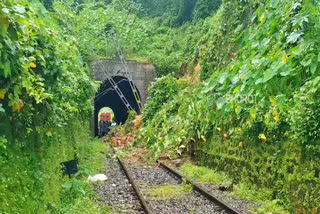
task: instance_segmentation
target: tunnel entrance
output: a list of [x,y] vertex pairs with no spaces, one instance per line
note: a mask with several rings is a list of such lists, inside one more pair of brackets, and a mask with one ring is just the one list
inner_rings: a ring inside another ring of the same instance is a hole
[[[102,109],[108,107],[113,111],[114,115],[114,121],[118,124],[124,124],[128,117],[128,110],[117,93],[114,90],[109,80],[105,80],[101,86],[95,97],[94,102],[94,135],[98,137],[99,131],[99,115]],[[122,76],[114,76],[113,78],[116,83],[132,107],[138,114],[140,113],[138,104],[137,104],[127,78]],[[140,94],[137,88],[136,88],[139,94]]]

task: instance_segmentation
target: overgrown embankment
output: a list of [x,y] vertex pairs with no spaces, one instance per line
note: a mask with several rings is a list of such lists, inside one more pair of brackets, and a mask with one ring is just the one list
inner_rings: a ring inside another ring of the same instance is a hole
[[[0,213],[101,213],[106,211],[95,202],[93,202],[94,195],[91,185],[85,182],[88,175],[99,171],[103,166],[103,153],[104,148],[98,141],[91,138],[88,132],[89,128],[88,122],[91,115],[90,97],[94,95],[94,88],[89,77],[89,73],[72,38],[57,24],[57,20],[50,15],[40,2],[34,1],[30,3],[24,0],[0,1],[0,129]],[[72,160],[76,155],[79,161],[79,173],[69,180],[66,176],[62,176],[61,162]]]
[[[166,82],[162,79],[155,83],[151,90],[157,88],[146,107],[145,112],[153,111],[152,116],[146,116],[144,126],[140,132],[140,140],[157,155],[164,151],[169,150],[172,157],[189,149],[194,151],[196,159],[202,164],[225,172],[236,182],[244,182],[253,189],[259,189],[269,193],[267,197],[291,212],[316,212],[320,205],[319,182],[320,163],[319,128],[319,101],[320,45],[318,39],[320,35],[319,2],[311,0],[305,1],[283,1],[279,0],[242,2],[229,0],[223,2],[217,13],[205,21],[214,22],[199,42],[198,57],[196,61],[200,61],[202,78],[206,79],[204,82],[181,88],[178,93],[174,93],[167,101],[157,96],[163,94],[162,89],[172,88],[176,83]],[[156,110],[152,102],[163,102]],[[162,87],[163,82],[168,86]]]
[[[245,183],[253,189],[259,189],[266,192],[266,197],[291,212],[317,212],[320,202],[319,189],[320,156],[319,137],[319,99],[320,45],[318,39],[320,35],[319,4],[318,0],[261,0],[249,1],[227,0],[211,5],[206,0],[188,1],[126,1],[122,5],[120,0],[87,2],[79,1],[56,2],[54,8],[59,21],[76,39],[81,52],[88,60],[98,58],[111,58],[115,56],[115,50],[111,38],[106,38],[105,26],[112,24],[118,33],[118,38],[127,58],[153,61],[160,75],[199,72],[202,82],[190,80],[179,80],[169,77],[162,78],[151,87],[152,96],[145,108],[145,122],[135,142],[142,142],[157,155],[169,149],[170,157],[178,156],[187,150],[194,151],[199,162],[225,172],[236,182]],[[209,15],[199,18],[200,11],[207,11]],[[163,13],[154,12],[153,8],[162,8]]]

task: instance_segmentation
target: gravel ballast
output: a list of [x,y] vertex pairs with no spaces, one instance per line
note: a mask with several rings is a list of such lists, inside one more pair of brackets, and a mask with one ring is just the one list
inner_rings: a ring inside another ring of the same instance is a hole
[[149,190],[156,186],[173,185],[183,185],[180,180],[173,175],[169,173],[161,167],[153,166],[148,166],[140,167],[130,166],[128,163],[126,166],[135,182],[139,185],[139,188],[143,195],[148,205],[151,209],[153,213],[162,214],[171,214],[175,213],[180,214],[186,214],[195,213],[204,214],[227,213],[227,212],[214,203],[210,201],[206,198],[196,191],[192,191],[190,194],[186,194],[181,197],[177,198],[171,198],[164,200],[156,200],[152,199],[148,194],[148,190]]
[[254,207],[258,205],[256,205],[247,201],[239,199],[237,199],[228,195],[228,192],[226,192],[219,190],[217,186],[212,185],[208,184],[200,184],[198,183],[202,188],[213,195],[218,199],[223,201],[228,204],[232,207],[237,210],[242,214],[254,213],[250,211],[249,212],[250,207]]
[[[226,210],[210,200],[191,187],[183,182],[173,174],[162,167],[157,165],[149,165],[144,162],[136,162],[132,163],[131,159],[126,158],[123,163],[140,194],[144,200],[147,208],[154,214],[190,214],[194,213],[205,214],[217,214],[228,213]],[[100,201],[111,207],[112,213],[146,213],[142,207],[137,195],[117,159],[113,154],[109,152],[108,156],[105,160],[107,180],[103,182],[95,183],[95,187],[98,193]],[[230,197],[227,193],[219,190],[216,186],[204,184],[199,184],[204,189],[209,192],[217,198],[225,202],[230,206],[236,209],[241,213],[248,213],[250,203]]]
[[110,206],[111,206],[113,212],[116,213],[136,214],[140,214],[144,213],[143,209],[134,190],[132,186],[129,182],[123,171],[120,166],[119,162],[114,158],[110,157],[105,159],[106,167],[106,173],[108,179],[102,183],[96,185],[97,192],[100,197],[99,200]]

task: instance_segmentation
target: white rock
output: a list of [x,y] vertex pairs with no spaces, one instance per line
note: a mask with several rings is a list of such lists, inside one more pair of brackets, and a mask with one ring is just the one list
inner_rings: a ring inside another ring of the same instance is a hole
[[107,176],[103,174],[96,174],[98,175],[90,176],[88,177],[88,181],[96,182],[97,181],[103,181],[107,180]]

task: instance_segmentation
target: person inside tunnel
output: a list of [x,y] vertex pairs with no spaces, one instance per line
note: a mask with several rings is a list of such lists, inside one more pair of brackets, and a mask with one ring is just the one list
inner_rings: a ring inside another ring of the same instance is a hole
[[[94,100],[94,133],[96,137],[101,135],[100,125],[102,109],[106,109],[106,108],[110,109],[112,119],[110,126],[115,123],[118,124],[124,124],[128,117],[128,109],[119,96],[113,88],[109,80],[105,80],[98,91]],[[133,109],[139,114],[140,112],[139,107],[134,96],[128,80],[126,77],[120,76],[114,76],[113,79],[117,84],[119,88]],[[138,94],[139,92],[137,88]]]
[[99,113],[100,117],[99,128],[99,136],[102,137],[106,136],[109,132],[111,127],[112,119],[113,121],[113,116],[111,115],[113,112],[111,108],[105,107],[106,108],[102,108]]

